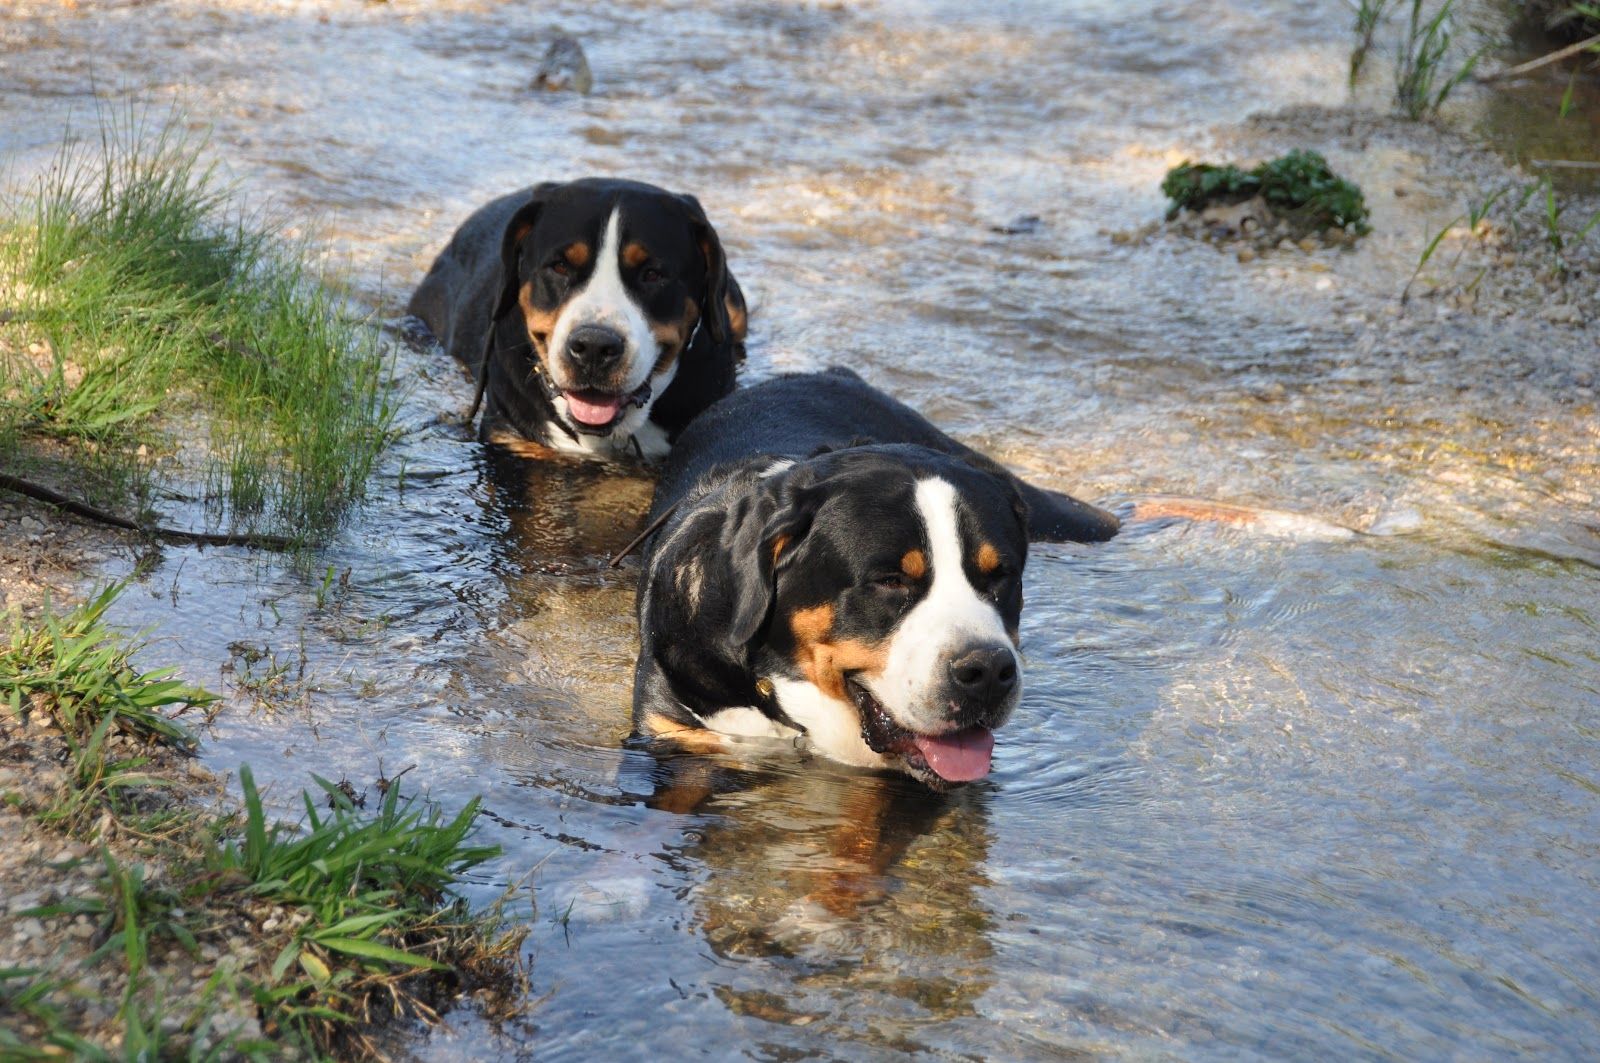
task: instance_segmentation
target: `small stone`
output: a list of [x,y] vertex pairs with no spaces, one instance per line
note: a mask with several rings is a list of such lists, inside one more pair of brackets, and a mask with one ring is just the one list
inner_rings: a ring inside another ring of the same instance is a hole
[[1255,260],[1258,256],[1256,250],[1251,247],[1246,246],[1238,249],[1236,253],[1237,260],[1241,263],[1248,263]]
[[45,525],[37,519],[31,516],[23,516],[19,522],[19,526],[22,531],[30,535],[36,535],[45,530]]
[[1302,238],[1298,243],[1298,247],[1303,251],[1308,253],[1313,252],[1319,248],[1319,242],[1310,237]]
[[1296,244],[1285,236],[1276,246],[1279,251],[1291,252],[1297,250]]
[[1566,304],[1555,304],[1544,307],[1540,312],[1541,317],[1550,322],[1560,324],[1580,324],[1583,320],[1583,313],[1577,306]]
[[549,91],[571,90],[586,95],[593,89],[593,77],[583,49],[577,40],[569,36],[563,35],[557,37],[550,45],[533,78],[532,87]]

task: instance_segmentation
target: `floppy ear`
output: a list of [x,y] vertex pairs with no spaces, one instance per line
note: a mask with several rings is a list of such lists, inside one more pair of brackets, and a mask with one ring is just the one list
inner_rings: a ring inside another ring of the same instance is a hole
[[742,322],[744,314],[744,302],[741,291],[727,268],[725,255],[719,237],[709,222],[698,200],[693,195],[683,194],[678,197],[685,206],[706,263],[706,305],[703,316],[714,340],[720,344],[742,338],[742,325],[737,329],[732,318],[736,313]]
[[491,321],[498,321],[516,302],[520,282],[519,249],[522,240],[534,226],[549,194],[560,185],[551,181],[534,186],[528,200],[516,210],[508,220],[501,237],[500,260],[500,284]]
[[518,265],[519,245],[535,223],[550,193],[560,185],[552,181],[533,187],[529,197],[509,218],[502,234],[499,255],[500,266],[494,295],[495,304],[485,330],[484,346],[479,358],[474,399],[468,418],[469,424],[475,419],[484,399],[490,371],[490,363],[495,347],[498,322],[516,303],[520,279]]
[[740,654],[759,634],[770,617],[774,602],[777,572],[791,556],[798,542],[808,533],[821,499],[821,492],[811,489],[811,476],[797,471],[772,476],[736,503],[724,525],[723,546],[731,562],[732,581],[726,638]]

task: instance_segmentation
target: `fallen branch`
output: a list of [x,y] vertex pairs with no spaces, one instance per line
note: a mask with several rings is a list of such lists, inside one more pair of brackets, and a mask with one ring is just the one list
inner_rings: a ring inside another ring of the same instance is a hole
[[1506,69],[1476,76],[1479,83],[1488,83],[1515,78],[1584,51],[1600,46],[1600,33],[1531,61]]
[[200,545],[238,545],[271,550],[288,550],[297,547],[297,541],[284,536],[256,533],[216,533],[196,532],[153,525],[141,525],[127,519],[61,494],[46,486],[0,472],[0,488],[54,505],[75,515],[110,526],[177,543]]
[[1591,170],[1600,170],[1600,162],[1594,161],[1535,159],[1530,161],[1530,165],[1537,168],[1545,168]]

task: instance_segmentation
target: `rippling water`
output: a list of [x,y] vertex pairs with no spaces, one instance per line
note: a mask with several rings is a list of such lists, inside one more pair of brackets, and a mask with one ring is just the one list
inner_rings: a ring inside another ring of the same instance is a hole
[[[1341,101],[1348,13],[1342,5],[1212,3],[506,4],[97,4],[0,21],[0,147],[23,173],[46,158],[68,113],[92,122],[91,92],[185,106],[247,189],[315,217],[354,298],[392,315],[454,224],[481,200],[529,181],[608,171],[697,192],[756,306],[749,376],[844,361],[1041,481],[1112,501],[1170,491],[1315,513],[1391,533],[1327,541],[1191,525],[1137,527],[1103,547],[1036,547],[1028,568],[1024,705],[1000,736],[993,779],[937,802],[898,782],[774,757],[693,816],[643,809],[646,765],[623,751],[634,649],[631,574],[601,564],[633,532],[650,488],[641,478],[539,468],[519,483],[441,418],[471,401],[454,368],[402,351],[406,430],[363,513],[309,575],[230,550],[166,551],[122,602],[122,622],[157,629],[156,657],[231,693],[206,757],[298,789],[310,770],[362,782],[401,769],[449,806],[483,793],[504,859],[472,887],[481,898],[529,875],[536,1006],[529,1030],[490,1031],[467,1017],[416,1048],[421,1056],[867,1058],[896,1049],[939,1058],[1586,1057],[1600,1044],[1600,860],[1600,602],[1599,453],[1590,346],[1520,320],[1466,317],[1397,338],[1385,329],[1434,200],[1386,191],[1428,163],[1399,149],[1329,153],[1372,193],[1378,230],[1357,252],[1285,256],[1244,267],[1206,247],[1167,239],[1121,246],[1107,235],[1157,217],[1163,168],[1229,139],[1250,110]],[[590,98],[531,94],[525,86],[556,25],[585,42],[598,86]],[[1038,231],[1007,237],[992,228],[1030,213]],[[323,564],[350,577],[318,602]]]

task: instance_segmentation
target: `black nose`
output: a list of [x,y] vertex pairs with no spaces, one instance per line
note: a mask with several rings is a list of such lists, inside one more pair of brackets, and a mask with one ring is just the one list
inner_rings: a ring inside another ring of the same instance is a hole
[[577,369],[588,374],[603,374],[615,368],[622,358],[625,345],[624,338],[614,330],[601,326],[587,325],[576,328],[570,333],[567,343],[567,353]]
[[949,665],[952,682],[959,693],[977,704],[991,706],[1006,697],[1018,683],[1018,670],[1015,655],[1009,647],[997,645],[972,647],[953,659]]

